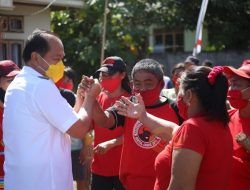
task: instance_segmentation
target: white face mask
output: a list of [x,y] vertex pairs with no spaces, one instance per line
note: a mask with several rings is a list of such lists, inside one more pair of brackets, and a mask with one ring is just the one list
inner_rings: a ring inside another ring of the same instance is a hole
[[65,67],[61,59],[58,63],[49,65],[48,62],[39,55],[45,63],[49,66],[47,70],[45,70],[44,69],[40,67],[40,68],[44,70],[46,75],[48,77],[54,81],[55,84],[57,82],[63,77],[64,73],[64,69]]

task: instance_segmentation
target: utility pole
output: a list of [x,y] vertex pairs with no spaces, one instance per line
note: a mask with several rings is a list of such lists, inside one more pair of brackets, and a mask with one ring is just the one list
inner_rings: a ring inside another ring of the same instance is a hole
[[197,25],[195,39],[195,43],[193,51],[193,56],[197,56],[201,51],[202,41],[202,32],[203,24],[207,8],[208,2],[210,0],[202,0],[201,8],[200,11],[198,20]]
[[106,29],[107,21],[108,7],[107,9],[108,5],[108,0],[105,0],[104,13],[103,28],[102,36],[101,51],[101,55],[100,64],[103,62],[105,54],[106,38]]

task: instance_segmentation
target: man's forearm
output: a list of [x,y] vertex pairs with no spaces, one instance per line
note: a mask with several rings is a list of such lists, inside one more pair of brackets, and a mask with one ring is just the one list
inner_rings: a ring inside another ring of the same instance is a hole
[[97,125],[104,128],[108,128],[112,127],[115,123],[115,121],[112,114],[109,114],[105,113],[105,112],[101,107],[97,101],[95,101],[93,105],[93,111],[92,109],[93,115],[93,119]]
[[87,96],[89,95],[85,96],[84,100],[82,104],[78,113],[78,114],[82,120],[86,126],[90,127],[92,122],[92,113],[93,105],[95,101],[95,98],[91,96]]

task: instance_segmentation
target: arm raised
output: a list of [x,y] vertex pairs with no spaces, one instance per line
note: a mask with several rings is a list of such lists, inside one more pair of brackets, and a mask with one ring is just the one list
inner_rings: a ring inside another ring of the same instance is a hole
[[143,101],[141,95],[138,94],[135,96],[137,101],[133,102],[126,97],[122,97],[121,101],[117,101],[115,105],[117,110],[119,114],[124,116],[137,119],[144,124],[144,126],[148,127],[151,131],[151,132],[165,140],[169,140],[172,138],[173,134],[179,127],[178,125],[170,121],[165,120],[155,116],[146,112],[145,106]]

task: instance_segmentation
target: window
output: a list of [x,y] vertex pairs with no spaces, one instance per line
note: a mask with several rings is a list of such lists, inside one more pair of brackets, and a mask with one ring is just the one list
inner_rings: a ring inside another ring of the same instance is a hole
[[21,69],[22,65],[22,57],[23,41],[21,40],[3,40],[5,41],[1,41],[0,48],[0,60],[8,59],[13,60]]
[[184,37],[183,30],[175,30],[159,29],[155,29],[154,32],[154,46],[155,52],[163,53],[164,52],[173,52],[184,51]]
[[3,32],[4,31],[8,31],[8,17],[4,16],[0,16],[0,23],[1,31]]
[[23,32],[23,17],[17,16],[12,16],[10,17],[9,18],[9,31],[12,32]]
[[2,27],[1,31],[4,32],[23,32],[24,30],[24,25],[23,16],[4,15],[0,15],[0,22]]
[[0,47],[0,60],[4,60],[7,59],[7,43],[1,42]]
[[[0,41],[0,60],[8,59],[12,60],[20,67],[22,67],[22,58],[23,40],[15,40],[9,39],[5,39]],[[24,23],[23,16],[11,15],[0,15],[0,36],[2,31],[3,33],[7,32],[23,32],[24,30]]]

